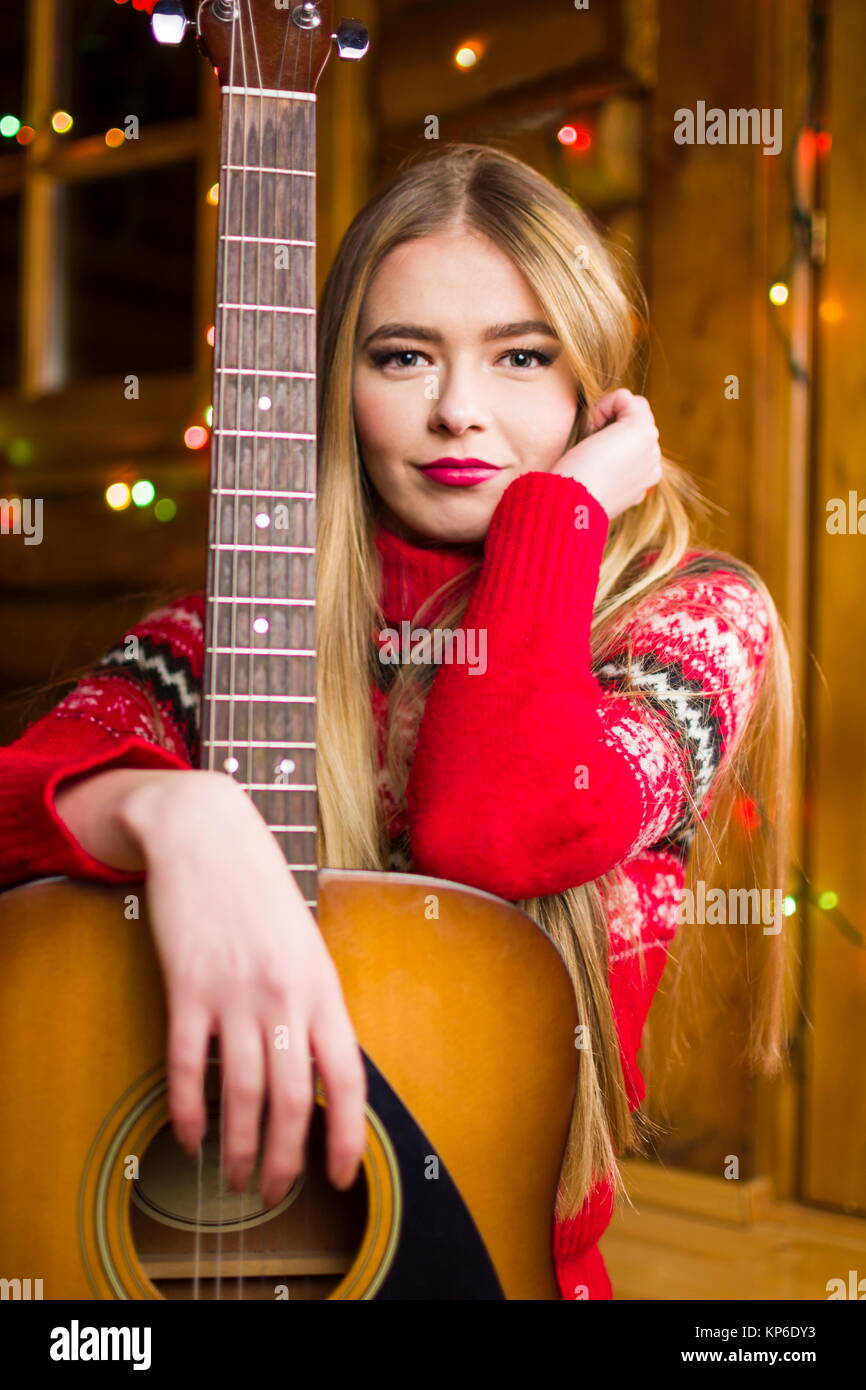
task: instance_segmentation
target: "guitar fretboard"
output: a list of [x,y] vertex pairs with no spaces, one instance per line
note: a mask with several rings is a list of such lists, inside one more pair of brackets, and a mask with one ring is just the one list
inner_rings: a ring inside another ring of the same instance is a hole
[[305,93],[257,94],[225,87],[223,97],[215,323],[214,390],[201,766],[229,772],[247,791],[279,843],[308,903],[316,904],[316,660],[315,97]]

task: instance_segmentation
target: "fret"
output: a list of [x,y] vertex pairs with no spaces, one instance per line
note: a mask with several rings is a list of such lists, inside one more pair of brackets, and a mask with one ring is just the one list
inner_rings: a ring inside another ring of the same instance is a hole
[[291,313],[314,315],[316,311],[314,307],[294,306],[279,306],[249,303],[232,303],[218,302],[216,306],[219,309],[244,310],[250,310],[258,312]]
[[211,434],[238,437],[257,437],[279,439],[294,439],[315,442],[317,437],[314,433],[247,430],[241,430],[218,428],[214,428]]
[[209,741],[212,747],[221,747],[272,748],[282,750],[291,748],[315,750],[318,745],[314,742],[305,742],[281,740],[276,741],[244,740],[235,739],[227,740],[214,739]]
[[251,234],[230,233],[222,236],[222,241],[249,242],[267,244],[273,244],[281,246],[294,246],[310,248],[315,248],[316,243],[311,240],[297,238],[256,236]]
[[307,870],[318,871],[318,864],[288,864],[286,867],[293,871],[302,871]]
[[277,497],[286,499],[305,500],[315,500],[316,494],[312,492],[286,491],[277,489],[237,488],[222,486],[211,488],[211,493],[239,496],[266,497]]
[[312,598],[294,598],[238,595],[234,596],[212,594],[208,601],[218,603],[239,603],[260,604],[264,606],[315,606],[316,599]]
[[289,831],[310,832],[318,832],[318,826],[314,825],[299,825],[269,824],[268,829],[274,832],[285,832]]
[[280,783],[258,783],[236,782],[238,786],[247,791],[257,790],[271,792],[308,792],[317,790],[317,784],[301,784],[291,785]]
[[264,368],[216,367],[216,372],[220,374],[239,375],[250,375],[265,378],[300,378],[310,380],[315,380],[316,373],[312,372],[285,370],[279,370]]
[[310,657],[316,657],[316,650],[305,650],[290,648],[265,648],[208,646],[204,649],[209,653],[220,654]]
[[317,791],[317,784],[302,784],[290,785],[282,783],[259,783],[237,782],[235,783],[244,790],[249,791],[300,792]]
[[270,695],[248,694],[236,695],[229,693],[220,693],[206,692],[203,698],[207,701],[221,702],[225,701],[244,705],[251,702],[290,704],[316,704],[316,696]]
[[262,96],[312,101],[316,102],[316,93],[288,91],[277,89],[261,89],[242,86],[233,86],[227,85],[222,88],[223,93],[231,95],[237,94],[242,95]]
[[316,178],[315,171],[273,167],[232,164],[221,164],[220,168],[224,170],[234,170],[248,172],[268,173],[294,175]]
[[255,543],[211,542],[208,549],[224,551],[258,552],[288,554],[294,553],[301,554],[315,554],[315,547],[272,545]]

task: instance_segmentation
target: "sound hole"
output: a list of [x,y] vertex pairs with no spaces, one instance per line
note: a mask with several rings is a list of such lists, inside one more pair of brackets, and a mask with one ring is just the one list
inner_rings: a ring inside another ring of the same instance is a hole
[[350,1191],[342,1192],[330,1185],[325,1166],[325,1109],[316,1104],[310,1126],[305,1169],[279,1205],[268,1209],[258,1189],[259,1162],[244,1193],[235,1193],[220,1174],[220,1112],[218,1067],[208,1067],[208,1128],[201,1159],[189,1157],[177,1143],[169,1124],[160,1129],[141,1156],[138,1179],[134,1179],[130,1212],[132,1241],[144,1272],[167,1300],[305,1300],[326,1299],[348,1271],[361,1243],[367,1219],[367,1193],[363,1170]]

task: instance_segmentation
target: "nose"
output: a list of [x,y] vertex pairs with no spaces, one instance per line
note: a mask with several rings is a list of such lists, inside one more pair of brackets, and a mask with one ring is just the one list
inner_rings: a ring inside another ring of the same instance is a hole
[[484,401],[482,385],[467,368],[460,369],[450,368],[443,377],[436,376],[432,385],[439,390],[439,395],[432,401],[430,423],[432,429],[459,435],[471,428],[486,428],[492,423],[491,413]]

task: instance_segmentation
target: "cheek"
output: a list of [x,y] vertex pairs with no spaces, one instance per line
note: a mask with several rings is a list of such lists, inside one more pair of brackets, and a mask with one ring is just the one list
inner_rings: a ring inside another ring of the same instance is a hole
[[395,450],[402,453],[402,444],[417,427],[418,405],[409,391],[395,392],[359,374],[353,386],[353,408],[356,429],[362,449],[371,455],[384,455]]

